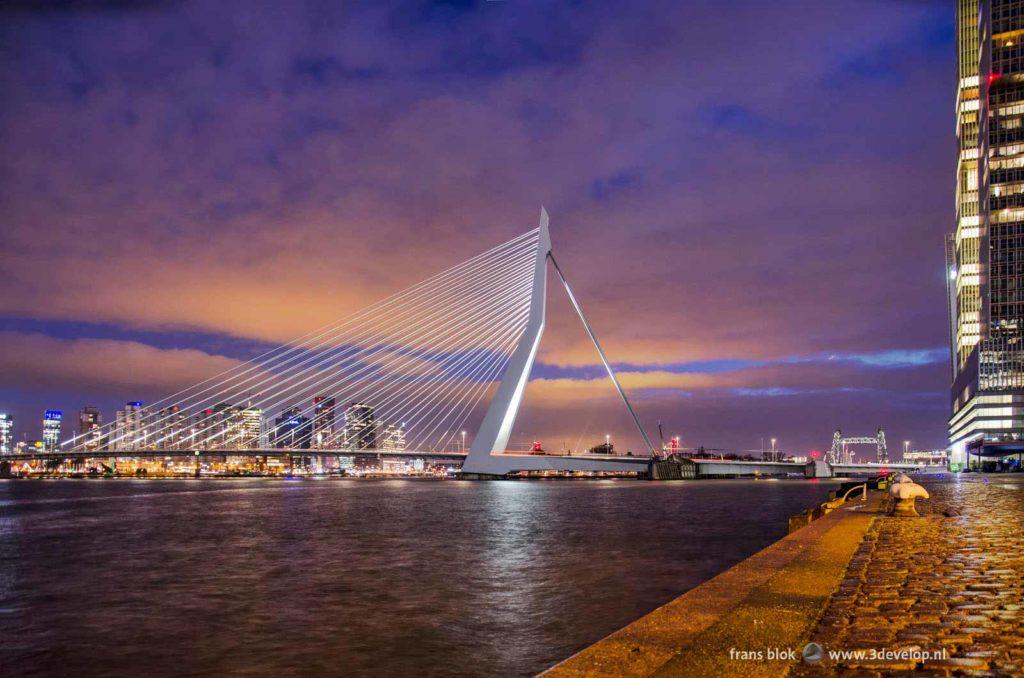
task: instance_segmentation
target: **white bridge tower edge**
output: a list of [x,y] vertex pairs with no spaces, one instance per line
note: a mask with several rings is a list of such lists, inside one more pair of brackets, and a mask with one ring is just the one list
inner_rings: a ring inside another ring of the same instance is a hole
[[[542,207],[530,310],[527,324],[520,338],[462,467],[462,471],[466,476],[499,477],[515,471],[646,471],[648,457],[627,457],[615,455],[596,455],[576,456],[505,453],[509,437],[516,418],[544,330],[547,277],[547,261],[549,257],[558,269],[551,252],[548,213]],[[608,373],[649,448],[650,443],[617,380],[605,356],[567,283],[558,271],[571,301],[595,346]]]
[[539,223],[539,232],[534,277],[528,322],[511,357],[502,379],[472,444],[462,469],[464,473],[491,475],[502,475],[510,470],[502,460],[492,458],[493,453],[505,450],[540,343],[544,328],[547,278],[547,257],[551,250],[549,231],[549,216],[542,206]]

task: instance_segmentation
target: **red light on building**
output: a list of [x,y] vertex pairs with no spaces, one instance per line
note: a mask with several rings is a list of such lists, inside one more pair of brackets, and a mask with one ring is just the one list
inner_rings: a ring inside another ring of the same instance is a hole
[[990,86],[995,82],[1001,78],[1001,73],[990,73],[987,77],[987,81]]
[[539,441],[533,441],[531,451],[535,452],[539,452],[543,451],[542,443]]
[[820,451],[816,450],[812,450],[809,454],[810,458],[817,460],[821,458],[822,454]]

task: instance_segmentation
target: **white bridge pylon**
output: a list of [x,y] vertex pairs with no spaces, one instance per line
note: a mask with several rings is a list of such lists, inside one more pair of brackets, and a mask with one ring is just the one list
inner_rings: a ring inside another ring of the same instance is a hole
[[653,446],[630,403],[580,306],[553,256],[549,232],[549,216],[542,206],[529,314],[526,326],[511,357],[462,468],[464,474],[486,476],[500,476],[519,471],[566,471],[579,470],[636,471],[649,460],[645,457],[623,457],[611,455],[566,456],[562,455],[510,454],[505,451],[541,341],[545,324],[548,259],[552,263],[612,382],[634,421],[651,455],[655,454]]

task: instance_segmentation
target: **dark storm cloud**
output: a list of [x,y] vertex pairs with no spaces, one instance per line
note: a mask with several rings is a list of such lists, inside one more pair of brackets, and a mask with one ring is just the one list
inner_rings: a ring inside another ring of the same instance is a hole
[[[613,359],[631,373],[645,419],[675,421],[711,442],[716,429],[740,445],[767,430],[812,444],[844,421],[882,423],[928,445],[942,442],[945,381],[942,249],[951,203],[952,9],[944,4],[844,1],[826,3],[694,2],[579,3],[510,1],[467,3],[196,2],[11,4],[0,30],[0,260],[9,340],[26,356],[80,339],[179,351],[162,364],[191,377],[192,350],[216,360],[245,357],[246,346],[289,340],[533,226],[540,203],[550,208],[555,249]],[[579,387],[600,374],[593,352],[564,301],[554,297],[537,377],[571,411]],[[83,401],[113,350],[109,343],[74,344]],[[521,426],[558,435],[558,421],[581,421],[616,401],[608,400],[555,418],[529,407]],[[4,394],[31,387],[8,376]],[[139,380],[118,374],[105,392]]]

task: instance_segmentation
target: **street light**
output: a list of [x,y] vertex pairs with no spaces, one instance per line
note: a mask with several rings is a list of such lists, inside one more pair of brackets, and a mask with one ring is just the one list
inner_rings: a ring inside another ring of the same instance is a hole
[[465,444],[466,432],[464,429],[462,432],[461,430],[461,434],[462,444],[461,442],[462,449],[462,453],[465,453]]
[[773,437],[770,442],[771,442],[771,460],[776,461],[776,444],[777,440]]
[[606,434],[606,446],[605,450],[606,454],[610,454],[611,447],[610,446],[610,434]]
[[903,443],[903,447],[904,457],[907,454],[910,442],[909,440],[904,440]]

